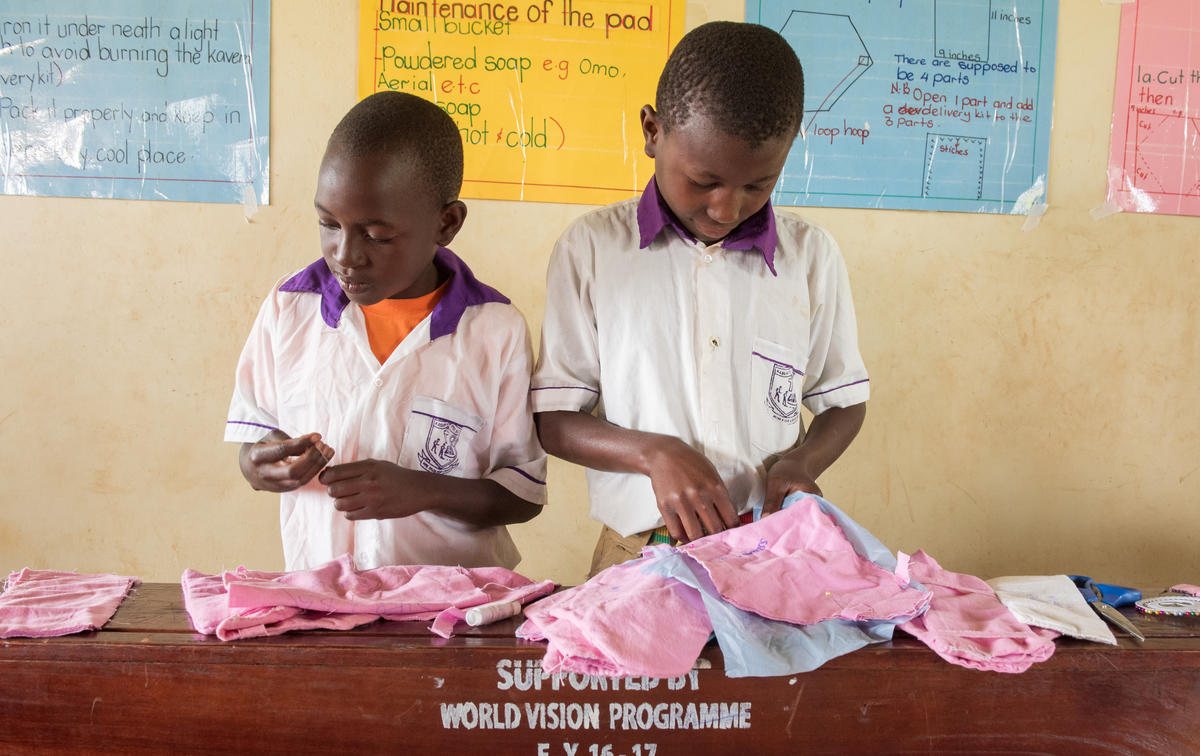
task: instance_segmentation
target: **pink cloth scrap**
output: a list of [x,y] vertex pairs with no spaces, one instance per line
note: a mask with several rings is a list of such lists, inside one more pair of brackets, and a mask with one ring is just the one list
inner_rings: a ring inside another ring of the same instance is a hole
[[834,519],[823,511],[814,497],[803,497],[785,509],[750,524],[708,536],[679,547],[679,552],[699,563],[707,571],[722,598],[738,608],[769,619],[807,625],[833,619],[852,621],[906,619],[923,613],[931,599],[930,593],[909,588],[908,581],[858,554]]
[[1040,633],[1016,618],[1003,604],[989,585],[979,578],[945,570],[931,557],[921,550],[910,556],[900,552],[897,574],[905,575],[932,591],[933,597],[928,610],[921,616],[900,625],[901,629],[922,641],[946,661],[969,668],[1010,673],[1024,672],[1034,663],[1047,660],[1054,653],[1053,630]]
[[1171,587],[1169,590],[1172,591],[1188,594],[1196,597],[1200,597],[1200,586],[1188,584],[1178,584]]
[[632,676],[677,677],[688,673],[709,638],[713,628],[698,591],[675,580],[641,572],[641,560],[633,560],[607,568],[583,584],[550,596],[525,608],[526,621],[517,629],[517,637],[549,642],[541,667],[546,674],[573,673],[613,677]]
[[242,568],[210,576],[190,569],[183,572],[182,583],[185,604],[195,630],[225,640],[276,635],[295,630],[322,629],[346,630],[380,619],[404,621],[435,620],[430,631],[447,638],[461,625],[467,608],[499,600],[526,602],[553,592],[554,581],[535,582],[506,568],[466,568],[453,566],[395,565],[359,571],[348,554],[313,569],[288,572],[264,572]]
[[137,578],[110,574],[82,574],[25,568],[8,576],[4,592],[0,596],[0,638],[27,637],[39,638],[60,636],[100,628],[112,617]]

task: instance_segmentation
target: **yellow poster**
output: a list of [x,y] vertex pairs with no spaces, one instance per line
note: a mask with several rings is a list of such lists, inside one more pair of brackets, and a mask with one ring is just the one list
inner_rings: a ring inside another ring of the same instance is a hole
[[440,105],[458,123],[466,151],[463,197],[596,204],[604,204],[640,193],[653,172],[653,162],[644,155],[638,113],[642,105],[653,103],[658,74],[682,32],[685,0],[360,0],[358,96],[389,90],[414,93]]

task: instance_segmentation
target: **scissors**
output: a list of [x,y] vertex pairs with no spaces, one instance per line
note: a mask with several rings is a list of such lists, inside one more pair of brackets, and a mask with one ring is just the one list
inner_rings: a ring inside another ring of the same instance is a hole
[[1135,589],[1108,584],[1096,583],[1088,576],[1069,575],[1083,597],[1101,617],[1120,628],[1140,642],[1144,642],[1145,637],[1130,621],[1114,608],[1133,603],[1142,598],[1141,592]]

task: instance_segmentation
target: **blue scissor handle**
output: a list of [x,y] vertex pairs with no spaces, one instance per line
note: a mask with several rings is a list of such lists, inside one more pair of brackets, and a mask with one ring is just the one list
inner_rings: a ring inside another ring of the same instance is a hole
[[1109,584],[1097,583],[1087,576],[1069,575],[1085,599],[1089,601],[1099,600],[1111,606],[1117,607],[1132,604],[1142,598],[1142,593],[1136,589]]

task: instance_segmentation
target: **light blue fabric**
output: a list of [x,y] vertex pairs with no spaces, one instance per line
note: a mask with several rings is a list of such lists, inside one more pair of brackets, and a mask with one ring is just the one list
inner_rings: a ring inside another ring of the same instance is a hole
[[[895,625],[912,619],[907,617],[873,621],[829,620],[811,625],[798,625],[764,618],[731,605],[720,596],[703,566],[679,550],[664,545],[645,548],[642,571],[677,580],[700,591],[724,658],[725,673],[729,677],[773,676],[812,671],[831,659],[874,643],[891,640]],[[879,540],[826,500],[814,496],[821,510],[833,518],[859,555],[894,573],[897,559]],[[808,494],[793,494],[783,501],[785,508]],[[755,520],[761,516],[761,509],[755,509]]]

